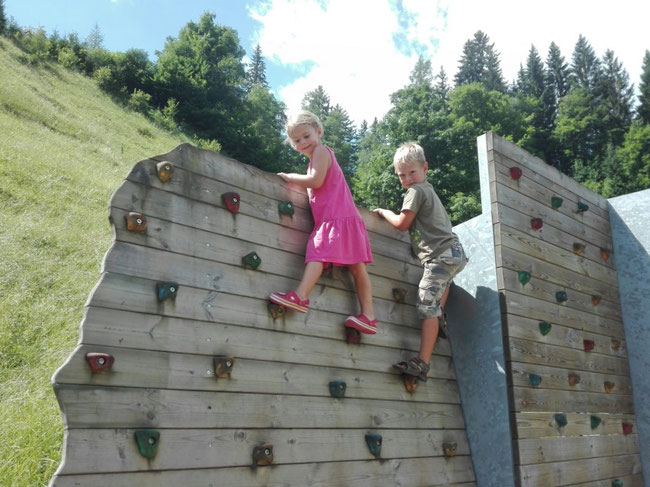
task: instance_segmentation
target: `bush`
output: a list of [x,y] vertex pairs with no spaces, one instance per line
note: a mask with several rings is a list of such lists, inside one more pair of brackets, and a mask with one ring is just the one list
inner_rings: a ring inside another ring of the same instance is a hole
[[64,47],[59,51],[58,56],[58,62],[64,67],[69,69],[73,69],[78,68],[81,63],[81,59],[75,54],[74,50],[68,47]]
[[138,112],[145,113],[148,111],[151,99],[151,95],[148,94],[143,91],[136,88],[131,95],[128,102],[128,106],[133,110]]

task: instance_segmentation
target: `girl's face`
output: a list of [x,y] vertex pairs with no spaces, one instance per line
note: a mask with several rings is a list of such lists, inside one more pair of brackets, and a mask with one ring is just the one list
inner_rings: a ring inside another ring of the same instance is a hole
[[402,186],[407,189],[411,187],[414,184],[426,181],[426,173],[428,169],[428,165],[426,161],[423,165],[417,162],[412,163],[406,163],[398,164],[395,168],[395,172],[399,179]]
[[321,130],[307,124],[301,124],[290,130],[288,134],[294,148],[301,153],[311,158],[311,156],[315,148],[319,145],[322,134]]

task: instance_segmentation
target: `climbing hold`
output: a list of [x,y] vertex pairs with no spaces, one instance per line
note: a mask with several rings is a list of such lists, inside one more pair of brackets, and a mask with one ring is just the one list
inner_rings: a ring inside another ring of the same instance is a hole
[[167,299],[175,300],[176,298],[179,285],[175,282],[159,282],[156,284],[157,292],[157,298],[159,302],[161,302]]
[[144,458],[153,459],[156,455],[160,438],[160,434],[157,430],[149,429],[145,429],[141,430],[135,431],[135,438],[140,453]]
[[582,213],[580,212],[584,212],[588,210],[588,205],[582,202],[578,202],[577,205],[577,212]]
[[563,203],[563,199],[559,197],[555,196],[551,197],[551,203],[552,207],[557,209],[557,208],[561,207],[562,203]]
[[403,303],[405,300],[407,292],[405,289],[401,288],[393,288],[392,291],[394,299],[399,303]]
[[127,230],[134,232],[145,232],[147,224],[146,218],[142,215],[138,213],[134,212],[129,212],[125,217],[127,228]]
[[570,386],[573,386],[581,382],[581,380],[580,375],[579,375],[575,373],[569,373],[568,376],[568,382]]
[[540,385],[542,381],[542,377],[538,374],[530,373],[529,376],[529,380],[531,385],[535,387],[539,386]]
[[518,167],[511,167],[509,171],[512,178],[512,179],[519,180],[523,173],[521,169]]
[[581,255],[584,250],[586,246],[584,245],[586,244],[578,243],[577,242],[573,244],[573,253],[577,255]]
[[346,388],[346,382],[341,380],[330,381],[329,384],[330,395],[335,398],[343,398],[345,394]]
[[290,201],[283,201],[285,202],[280,202],[278,205],[279,212],[282,214],[293,215],[294,213],[294,207],[292,202]]
[[613,487],[623,487],[623,481],[620,479],[613,479],[611,485]]
[[456,441],[451,443],[443,443],[443,450],[446,457],[453,457],[456,455],[457,451],[457,445]]
[[403,374],[403,381],[406,391],[410,393],[414,393],[417,389],[418,381],[417,377],[408,375],[407,374]]
[[261,264],[261,259],[256,252],[251,252],[246,255],[242,257],[242,262],[244,267],[255,270]]
[[273,445],[269,443],[265,443],[254,447],[252,457],[253,455],[253,464],[256,466],[265,466],[269,465],[273,463]]
[[604,389],[606,393],[611,393],[615,386],[615,383],[610,381],[604,381]]
[[633,424],[628,422],[623,422],[622,424],[623,434],[626,435],[631,434],[633,430]]
[[108,369],[113,365],[114,361],[114,356],[104,353],[90,352],[85,355],[85,357],[88,362],[92,372],[99,372]]
[[594,340],[584,339],[583,341],[583,345],[584,351],[590,351],[594,349],[595,345],[595,344]]
[[173,175],[174,167],[173,163],[166,161],[161,161],[156,164],[157,173],[159,178],[161,182],[165,183],[171,179]]
[[534,218],[532,219],[531,220],[531,226],[533,230],[538,230],[542,228],[543,224],[543,222],[541,218]]
[[382,444],[382,436],[378,434],[366,434],[365,437],[366,442],[371,453],[375,458],[379,458],[380,456]]
[[228,210],[234,213],[238,213],[239,211],[240,197],[237,193],[233,192],[223,193],[222,198]]
[[215,377],[218,378],[230,376],[235,362],[235,358],[229,357],[218,356],[213,358],[213,362]]
[[594,306],[598,306],[599,305],[602,298],[598,295],[593,295],[592,298],[592,303]]
[[567,291],[559,291],[557,292],[556,293],[556,301],[559,302],[565,302],[568,300],[568,296],[566,292]]
[[607,249],[601,248],[600,250],[601,258],[605,261],[607,261],[609,258],[610,253]]
[[568,421],[565,413],[555,413],[553,417],[556,423],[559,427],[563,427],[567,425]]
[[268,301],[267,308],[274,320],[280,317],[284,316],[285,312],[286,312],[286,308],[284,307]]
[[530,281],[531,277],[531,276],[530,272],[526,271],[518,271],[518,278],[521,284],[525,285]]
[[359,331],[353,328],[345,326],[345,330],[346,338],[346,342],[349,344],[360,344],[361,335]]
[[590,422],[591,428],[592,430],[596,428],[601,424],[602,420],[599,416],[595,415],[591,415],[590,418]]
[[613,351],[616,351],[620,350],[622,344],[621,340],[613,338],[612,337],[610,346]]
[[544,321],[543,322],[539,322],[539,328],[542,335],[544,336],[548,334],[551,331],[552,325],[550,322]]

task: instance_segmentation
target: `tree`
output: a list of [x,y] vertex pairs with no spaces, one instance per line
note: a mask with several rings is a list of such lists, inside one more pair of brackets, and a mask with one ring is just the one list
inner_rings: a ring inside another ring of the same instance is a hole
[[2,35],[6,32],[7,28],[7,19],[5,13],[4,0],[0,0],[0,35]]
[[247,93],[248,91],[249,93],[255,84],[267,89],[269,88],[266,78],[266,68],[260,45],[258,43],[255,48],[251,62],[246,73],[246,79],[245,84]]
[[302,101],[301,105],[304,110],[310,111],[319,117],[322,123],[328,115],[331,108],[329,96],[326,93],[322,85],[320,85],[315,89],[305,94]]
[[633,102],[633,88],[630,84],[628,74],[611,50],[607,50],[602,60],[602,72],[597,89],[598,103],[604,107],[605,117],[603,121],[603,128],[607,134],[607,141],[614,146],[620,146],[632,120]]
[[601,73],[601,67],[600,62],[593,49],[586,39],[581,35],[576,43],[572,57],[571,72],[571,81],[575,86],[586,89],[591,92],[597,87]]
[[557,102],[567,94],[569,89],[570,70],[564,58],[561,54],[559,47],[553,42],[550,45],[546,61],[548,84],[553,87],[554,95]]
[[505,92],[505,83],[501,71],[498,53],[494,49],[494,44],[489,44],[489,37],[481,31],[477,31],[474,35],[474,39],[467,40],[463,48],[463,54],[460,61],[458,71],[455,76],[455,82],[456,86],[477,82],[484,83],[489,90],[493,90]]
[[94,49],[99,49],[103,47],[103,36],[97,23],[95,23],[88,36],[85,43],[86,47],[91,50]]
[[646,49],[642,67],[641,80],[639,86],[639,104],[636,110],[638,120],[639,120],[644,124],[650,124],[650,51]]

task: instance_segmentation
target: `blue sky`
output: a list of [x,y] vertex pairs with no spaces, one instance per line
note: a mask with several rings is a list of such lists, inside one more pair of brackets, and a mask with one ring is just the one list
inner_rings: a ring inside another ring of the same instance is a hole
[[167,36],[175,37],[187,22],[196,21],[205,10],[215,13],[217,23],[237,29],[242,47],[250,55],[258,42],[266,59],[267,77],[272,90],[291,109],[296,109],[305,93],[322,84],[334,104],[339,103],[357,123],[381,117],[390,107],[390,94],[404,86],[419,54],[431,60],[435,73],[443,66],[452,81],[465,43],[478,29],[486,32],[499,54],[504,75],[507,81],[513,80],[533,44],[545,59],[551,40],[558,44],[568,63],[579,34],[585,35],[599,57],[611,48],[630,75],[631,82],[638,86],[644,53],[650,46],[646,23],[650,15],[650,3],[631,0],[547,0],[543,2],[522,0],[325,0],[4,0],[5,13],[23,27],[44,27],[49,35],[55,30],[64,35],[75,31],[83,41],[97,23],[107,49],[117,51],[139,48],[146,50],[155,62],[155,51],[162,50]]

